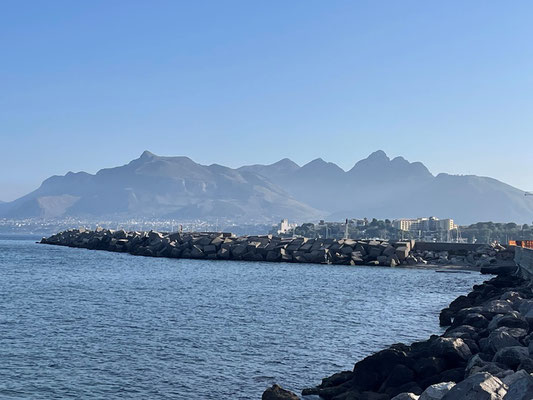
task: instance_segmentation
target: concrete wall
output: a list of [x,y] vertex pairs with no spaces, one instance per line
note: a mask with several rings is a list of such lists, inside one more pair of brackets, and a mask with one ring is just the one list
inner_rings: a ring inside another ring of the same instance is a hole
[[515,261],[520,267],[523,275],[529,278],[533,278],[533,249],[524,248],[520,247],[515,247]]
[[466,253],[470,251],[475,251],[479,248],[486,245],[484,244],[456,243],[438,242],[424,242],[416,241],[414,246],[414,250],[421,251],[432,251],[436,252],[447,251],[451,254],[455,254]]

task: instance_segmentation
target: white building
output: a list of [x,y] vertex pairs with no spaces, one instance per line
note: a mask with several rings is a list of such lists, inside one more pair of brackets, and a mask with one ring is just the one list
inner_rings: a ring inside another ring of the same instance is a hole
[[295,228],[298,225],[296,224],[289,224],[289,223],[288,219],[282,219],[278,226],[277,234],[284,234]]
[[454,223],[453,219],[443,219],[441,220],[435,217],[411,219],[398,219],[393,221],[392,223],[395,228],[400,230],[413,232],[417,232],[421,231],[425,232],[429,232],[448,231],[456,229],[457,227]]

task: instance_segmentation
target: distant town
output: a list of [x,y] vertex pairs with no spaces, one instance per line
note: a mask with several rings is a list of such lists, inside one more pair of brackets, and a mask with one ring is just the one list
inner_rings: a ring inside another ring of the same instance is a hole
[[481,222],[465,226],[455,224],[453,218],[440,219],[436,217],[421,217],[423,218],[409,219],[382,220],[374,219],[347,219],[343,222],[327,222],[322,220],[317,223],[290,224],[287,218],[283,220],[268,233],[284,237],[299,236],[313,238],[333,238],[401,240],[410,239],[431,242],[480,243],[490,243],[495,242],[506,243],[510,240],[533,240],[533,226],[528,224]]
[[426,218],[386,220],[368,219],[347,219],[343,222],[327,222],[321,219],[318,224],[307,223],[300,225],[292,224],[286,219],[282,220],[274,230],[269,233],[283,236],[299,236],[329,238],[336,238],[371,239],[375,238],[386,239],[416,239],[426,241],[467,242],[466,238],[461,238],[460,229],[451,218],[441,219],[433,217]]
[[246,224],[234,222],[229,219],[205,220],[142,219],[114,220],[87,220],[75,218],[49,219],[34,218],[24,219],[0,219],[0,235],[25,235],[40,236],[49,235],[65,229],[83,227],[89,229],[100,227],[110,229],[123,229],[129,231],[147,231],[154,230],[168,232],[180,231],[187,232],[230,232],[236,235],[264,235],[268,234],[283,237],[332,238],[400,240],[412,239],[431,242],[480,243],[506,243],[510,240],[533,240],[533,225],[526,224],[485,222],[462,226],[457,225],[452,218],[441,219],[432,216],[412,219],[387,219],[349,218],[342,221],[325,221],[297,223],[284,219],[275,225],[254,223]]

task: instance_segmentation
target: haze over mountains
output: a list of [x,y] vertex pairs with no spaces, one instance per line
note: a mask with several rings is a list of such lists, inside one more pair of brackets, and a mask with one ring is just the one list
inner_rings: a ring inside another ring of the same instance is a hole
[[51,218],[71,216],[81,218],[171,218],[184,220],[225,218],[239,222],[265,222],[288,218],[299,221],[309,221],[325,218],[329,220],[370,217],[391,219],[434,215],[441,218],[450,217],[463,224],[489,220],[530,224],[533,219],[533,198],[524,196],[523,191],[491,178],[469,175],[463,176],[443,174],[433,176],[422,163],[408,161],[401,157],[391,159],[381,150],[358,162],[347,172],[334,164],[318,158],[300,167],[289,159],[284,159],[270,165],[251,165],[234,169],[215,164],[207,166],[198,164],[186,157],[161,157],[145,151],[140,157],[123,166],[103,169],[93,175],[82,172],[47,178],[37,190],[12,202],[0,204],[0,217],[25,218],[36,217]]

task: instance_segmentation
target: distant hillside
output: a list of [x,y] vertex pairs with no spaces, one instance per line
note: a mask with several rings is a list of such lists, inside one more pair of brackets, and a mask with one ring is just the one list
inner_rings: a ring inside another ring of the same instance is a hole
[[70,216],[87,218],[116,217],[137,217],[189,219],[229,218],[236,221],[257,222],[274,221],[284,218],[302,221],[319,219],[342,220],[347,217],[405,218],[423,216],[451,217],[462,224],[484,221],[531,223],[533,219],[533,197],[525,197],[523,191],[491,178],[442,174],[433,176],[421,162],[410,162],[401,157],[391,159],[381,150],[358,162],[348,171],[319,158],[300,167],[288,158],[269,165],[251,165],[233,169],[215,164],[207,166],[198,164],[186,157],[161,157],[146,151],[138,158],[123,166],[103,169],[93,175],[81,172],[47,178],[37,190],[12,202],[0,204],[0,216],[15,218],[39,217],[50,218]]
[[330,220],[341,220],[347,217],[406,218],[424,216],[450,217],[463,224],[467,224],[482,221],[493,221],[529,223],[533,220],[533,197],[525,197],[523,191],[491,178],[484,177],[441,174],[433,176],[421,162],[410,162],[401,157],[391,159],[382,151],[376,151],[366,158],[356,163],[353,168],[346,172],[334,164],[317,159],[297,169],[287,169],[285,174],[270,175],[270,166],[254,166],[254,171],[271,180],[296,198],[315,208],[330,211]]
[[307,205],[299,202],[262,176],[249,171],[239,171],[218,165],[203,166],[186,157],[160,157],[145,151],[141,157],[124,166],[99,170],[95,175],[69,172],[64,176],[54,176],[44,181],[38,190],[2,207],[4,216],[17,218],[34,217],[54,218],[67,216],[88,217],[123,217],[132,216],[143,217],[180,218],[185,219],[227,217],[232,219],[260,221],[289,217],[294,219],[317,217],[320,213]]

